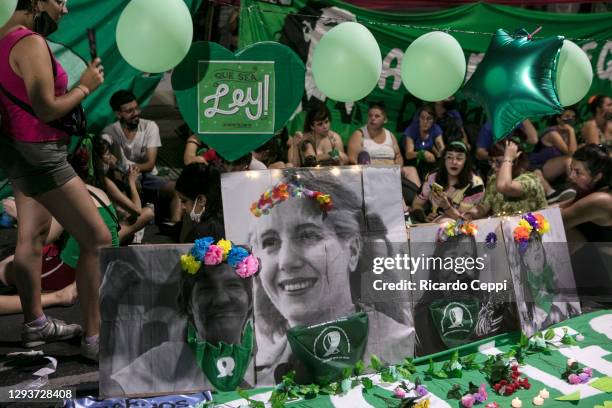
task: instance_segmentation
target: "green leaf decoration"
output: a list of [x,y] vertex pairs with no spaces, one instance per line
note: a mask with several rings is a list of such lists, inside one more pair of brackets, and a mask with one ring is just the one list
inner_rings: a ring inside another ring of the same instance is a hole
[[[597,379],[589,384],[590,386],[598,389],[604,392],[608,393],[612,393],[612,377],[608,376]],[[611,404],[612,406],[612,402],[610,402]]]
[[356,362],[355,367],[355,375],[358,376],[362,375],[365,370],[365,363],[361,360],[360,360]]
[[452,399],[461,400],[463,395],[461,391],[461,385],[457,384],[454,384],[451,389],[451,390],[448,391],[447,396],[448,399]]
[[351,377],[353,372],[353,367],[347,367],[343,369],[342,376],[342,380],[347,379]]
[[562,401],[576,401],[580,400],[580,392],[579,390],[572,393],[562,396],[555,398],[555,400]]
[[555,336],[554,330],[552,329],[548,329],[545,334],[544,338],[548,341],[552,340]]
[[361,378],[361,384],[363,385],[364,389],[369,390],[373,388],[374,386],[373,382],[370,378],[366,377],[362,377],[364,378]]
[[521,333],[521,336],[519,342],[519,346],[523,348],[527,347],[529,344],[529,338],[524,334],[526,333]]
[[384,367],[384,365],[380,359],[375,355],[372,355],[371,358],[371,367],[377,372],[381,371]]

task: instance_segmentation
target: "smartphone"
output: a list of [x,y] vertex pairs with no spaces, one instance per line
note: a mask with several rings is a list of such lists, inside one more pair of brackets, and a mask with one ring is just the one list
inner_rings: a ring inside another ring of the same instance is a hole
[[435,182],[432,185],[432,190],[436,192],[441,193],[444,191],[444,188],[439,184]]
[[96,40],[95,29],[91,28],[88,28],[87,31],[88,40],[91,59],[92,63],[97,57],[97,53]]

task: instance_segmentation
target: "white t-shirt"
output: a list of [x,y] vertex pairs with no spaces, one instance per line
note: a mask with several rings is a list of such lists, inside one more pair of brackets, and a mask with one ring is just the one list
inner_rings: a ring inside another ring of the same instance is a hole
[[[112,147],[112,153],[118,158],[119,164],[125,167],[135,163],[141,164],[147,162],[147,149],[153,147],[162,147],[158,125],[155,122],[140,118],[136,134],[132,140],[128,140],[124,133],[119,121],[113,123],[105,127],[102,132],[102,137],[110,143]],[[155,165],[150,174],[157,175],[157,169]]]

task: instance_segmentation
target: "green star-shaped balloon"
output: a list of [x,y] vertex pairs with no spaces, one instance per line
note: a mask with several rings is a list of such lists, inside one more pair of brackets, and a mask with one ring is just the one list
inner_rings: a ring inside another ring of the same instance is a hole
[[464,88],[464,93],[480,102],[485,108],[488,117],[491,122],[494,140],[498,141],[507,135],[526,118],[553,114],[563,111],[560,103],[555,89],[556,65],[557,56],[563,44],[563,37],[559,36],[538,40],[531,40],[526,31],[520,30],[514,38],[503,30],[498,29],[492,40],[482,61]]

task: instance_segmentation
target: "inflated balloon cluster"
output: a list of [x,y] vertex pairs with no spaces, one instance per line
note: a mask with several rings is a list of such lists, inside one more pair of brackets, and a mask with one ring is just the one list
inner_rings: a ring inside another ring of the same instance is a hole
[[[558,36],[534,40],[533,35],[524,30],[518,30],[512,36],[500,28],[493,37],[484,58],[464,88],[464,92],[482,103],[492,124],[493,135],[496,141],[507,135],[525,118],[536,116],[550,115],[561,112],[563,106],[573,105],[584,97],[591,85],[593,74],[588,56],[575,44]],[[315,49],[312,62],[313,77],[318,88],[329,98],[344,102],[352,102],[367,96],[378,83],[382,68],[381,53],[375,38],[365,26],[355,22],[344,22],[334,27],[324,35]],[[446,32],[432,31],[419,37],[407,48],[401,63],[401,73],[402,81],[408,91],[420,99],[431,102],[446,99],[459,90],[465,78],[466,64],[464,53],[458,41]]]

